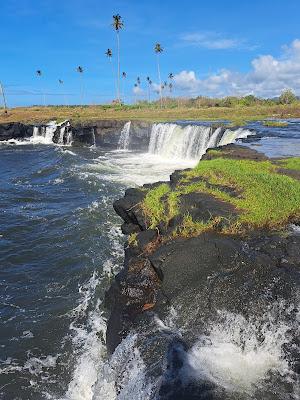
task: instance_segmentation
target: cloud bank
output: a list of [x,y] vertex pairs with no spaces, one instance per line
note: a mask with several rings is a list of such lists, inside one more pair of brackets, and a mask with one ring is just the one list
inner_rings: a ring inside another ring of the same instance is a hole
[[247,73],[241,73],[226,69],[223,69],[216,73],[210,75],[204,79],[198,79],[194,71],[188,71],[184,70],[174,76],[175,89],[182,94],[191,95],[207,95],[214,96],[243,95],[252,94],[263,97],[271,97],[278,96],[284,89],[291,88],[298,94],[300,94],[300,40],[296,39],[288,46],[283,47],[281,56],[277,58],[271,55],[263,55],[256,58],[251,62],[251,70]]

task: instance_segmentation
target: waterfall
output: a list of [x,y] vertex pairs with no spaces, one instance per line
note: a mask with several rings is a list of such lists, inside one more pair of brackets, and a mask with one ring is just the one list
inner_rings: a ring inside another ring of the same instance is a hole
[[36,127],[34,127],[32,139],[31,141],[34,143],[52,144],[54,135],[57,128],[57,126],[56,121],[50,121],[47,125]]
[[215,129],[209,126],[199,125],[191,125],[183,126],[171,123],[159,123],[152,126],[148,151],[149,153],[159,155],[165,158],[169,158],[198,160],[204,155],[208,148],[211,148],[225,145],[230,143],[234,143],[237,139],[246,137],[253,134],[250,130],[241,128],[233,130],[229,129],[220,128]]
[[55,121],[50,121],[49,123],[43,126],[35,126],[33,129],[33,134],[30,141],[35,144],[39,143],[42,144],[51,144],[56,143],[59,145],[71,145],[73,139],[72,132],[70,128],[70,121],[64,121],[58,125]]
[[118,148],[124,150],[128,150],[129,146],[130,138],[130,133],[131,121],[130,121],[126,123],[122,129],[119,140],[118,144]]

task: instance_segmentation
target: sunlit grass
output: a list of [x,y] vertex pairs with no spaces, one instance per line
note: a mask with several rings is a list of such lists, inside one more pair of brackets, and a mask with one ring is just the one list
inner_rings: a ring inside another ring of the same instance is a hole
[[74,123],[81,122],[91,122],[104,119],[130,120],[163,121],[173,121],[182,119],[191,120],[227,120],[232,122],[232,125],[244,125],[247,121],[260,120],[268,118],[300,118],[300,104],[299,102],[288,105],[281,105],[277,104],[267,105],[243,106],[221,107],[185,107],[181,106],[177,107],[161,108],[151,105],[134,105],[120,106],[116,105],[92,106],[54,106],[44,107],[40,106],[30,107],[22,107],[10,109],[7,115],[0,111],[0,123],[9,122],[20,122],[29,123],[46,122],[53,119],[60,120],[71,119]]
[[282,166],[282,167],[287,169],[296,170],[300,171],[300,157],[297,157],[293,158],[287,158],[279,161],[279,162]]
[[[151,228],[155,227],[160,223],[168,224],[172,218],[180,213],[180,196],[190,193],[199,192],[206,193],[234,207],[239,214],[220,226],[218,217],[207,222],[199,221],[193,221],[190,215],[185,216],[180,227],[176,229],[175,235],[180,234],[184,236],[194,235],[208,229],[220,229],[225,233],[238,233],[253,229],[279,229],[287,224],[300,219],[300,181],[277,172],[278,166],[268,161],[236,160],[228,158],[216,158],[208,161],[203,160],[192,170],[184,172],[181,182],[172,191],[166,183],[149,191],[143,203],[143,210],[146,218],[149,219]],[[300,169],[300,159],[286,159],[287,168]],[[228,193],[224,188],[230,188],[232,193]]]

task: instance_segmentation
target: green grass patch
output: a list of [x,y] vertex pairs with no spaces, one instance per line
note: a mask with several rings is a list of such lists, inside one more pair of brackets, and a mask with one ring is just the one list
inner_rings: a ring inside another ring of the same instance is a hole
[[300,171],[300,157],[296,157],[294,158],[288,158],[278,161],[282,166],[283,168]]
[[161,222],[165,221],[166,219],[164,202],[162,201],[162,197],[166,195],[166,194],[170,192],[170,188],[168,184],[162,184],[151,190],[149,190],[144,199],[142,203],[142,209],[145,215],[150,222],[149,228],[154,228]]
[[137,233],[133,233],[129,235],[128,240],[128,245],[132,247],[136,247],[138,246],[137,237]]
[[[268,161],[237,160],[224,158],[217,158],[210,160],[203,160],[192,170],[183,173],[181,181],[173,191],[168,184],[162,184],[153,189],[149,190],[142,204],[142,208],[145,216],[149,222],[149,228],[155,228],[161,223],[168,224],[171,219],[180,213],[180,195],[196,192],[204,192],[234,206],[239,214],[226,222],[220,217],[216,217],[212,220],[206,222],[202,221],[193,221],[189,214],[185,215],[181,224],[174,230],[173,235],[186,237],[195,236],[206,230],[216,229],[225,233],[242,233],[254,229],[279,229],[289,223],[300,219],[300,181],[277,172],[278,166]],[[282,160],[286,168],[300,169],[300,158]]]
[[187,237],[193,237],[198,236],[202,233],[211,230],[215,228],[219,225],[221,221],[221,217],[217,217],[212,219],[207,222],[201,221],[194,221],[189,213],[187,213],[184,217],[182,222],[178,228],[173,232],[173,237],[177,237],[177,236],[189,238]]
[[281,121],[264,121],[263,124],[264,126],[269,127],[287,127],[289,124],[287,122]]
[[[269,161],[259,162],[248,160],[236,160],[220,158],[211,160],[199,162],[195,169],[186,174],[187,179],[196,177],[205,178],[205,191],[233,205],[241,211],[237,222],[239,227],[243,226],[249,228],[276,228],[285,224],[293,218],[300,218],[300,182],[290,177],[276,173],[276,166]],[[241,194],[235,197],[230,195],[224,191],[210,187],[209,184],[227,186],[237,191]]]

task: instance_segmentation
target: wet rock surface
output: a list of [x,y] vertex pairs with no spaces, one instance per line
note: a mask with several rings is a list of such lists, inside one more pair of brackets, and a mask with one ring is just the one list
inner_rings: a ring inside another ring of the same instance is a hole
[[[173,399],[243,399],[248,397],[229,396],[219,387],[207,381],[182,379],[186,374],[187,363],[185,359],[187,351],[218,317],[220,310],[249,319],[254,318],[264,320],[266,312],[276,304],[284,304],[284,309],[290,307],[291,311],[287,314],[282,313],[279,309],[275,312],[276,318],[290,326],[290,334],[297,338],[296,307],[300,286],[300,235],[295,231],[284,232],[252,231],[242,237],[222,234],[215,231],[207,232],[195,237],[170,239],[168,226],[160,231],[147,229],[148,223],[143,215],[140,204],[145,195],[144,189],[128,189],[123,198],[115,202],[114,208],[124,221],[122,228],[124,233],[135,233],[134,243],[126,244],[124,268],[117,276],[106,296],[106,304],[110,311],[107,334],[108,351],[113,352],[115,348],[131,330],[140,331],[145,338],[144,359],[152,366],[155,352],[165,366],[160,372],[151,370],[150,375],[162,374],[157,397],[162,400]],[[182,198],[180,214],[188,212],[205,220],[208,216],[215,215],[225,216],[238,212],[226,204],[206,194],[193,193]],[[184,334],[179,337],[168,332],[153,345],[153,336],[149,333],[153,327],[153,312],[163,320],[171,306],[180,310],[177,320],[178,325],[185,327]],[[217,151],[223,152],[224,156],[236,159],[248,159],[260,161],[267,159],[264,155],[240,146],[230,145]],[[298,371],[300,357],[297,349],[299,344],[296,339],[292,346],[286,346],[286,357],[294,371]],[[180,178],[180,172],[175,172],[171,177],[170,185],[174,187]],[[172,229],[180,223],[180,219],[171,221]],[[214,158],[208,153],[204,159]],[[272,399],[281,399],[280,395],[275,395]]]
[[33,132],[33,126],[20,123],[8,123],[6,124],[0,124],[0,141],[4,140],[15,139],[21,139],[26,138],[32,136]]

